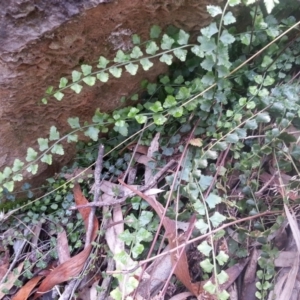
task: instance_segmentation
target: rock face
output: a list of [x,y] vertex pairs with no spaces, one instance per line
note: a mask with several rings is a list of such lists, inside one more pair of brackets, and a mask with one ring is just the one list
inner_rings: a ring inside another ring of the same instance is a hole
[[[135,33],[146,38],[153,23],[163,27],[172,24],[187,31],[197,31],[210,21],[205,7],[212,1],[186,0],[165,0],[161,1],[131,0],[108,1],[94,0],[49,0],[45,1],[25,0],[8,0],[0,2],[0,159],[0,172],[7,166],[12,166],[14,159],[18,158],[25,162],[27,147],[38,149],[37,138],[41,137],[46,138],[49,134],[49,128],[54,124],[62,133],[68,131],[67,118],[79,116],[81,120],[90,121],[97,107],[102,111],[110,111],[119,106],[121,96],[132,94],[139,86],[141,79],[153,80],[167,68],[163,65],[158,65],[147,72],[140,71],[135,77],[124,73],[120,79],[110,79],[107,84],[98,83],[92,88],[86,86],[81,94],[67,93],[61,102],[52,99],[46,107],[40,102],[48,85],[58,86],[59,77],[68,76],[83,63],[92,64],[101,55],[112,59],[117,49],[127,50],[131,48],[131,35]],[[55,171],[52,167],[47,169],[47,165],[41,165],[34,183],[36,184]],[[67,155],[61,157],[55,156],[54,166],[59,167],[72,159],[73,145]]]

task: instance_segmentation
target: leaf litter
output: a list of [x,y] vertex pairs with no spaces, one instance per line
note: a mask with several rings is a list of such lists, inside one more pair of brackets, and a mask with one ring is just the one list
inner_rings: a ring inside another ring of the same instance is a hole
[[[111,285],[113,277],[117,278],[117,288],[123,297],[132,296],[136,299],[176,299],[195,298],[218,299],[207,291],[206,284],[217,284],[214,274],[203,280],[203,269],[195,266],[205,259],[205,255],[198,251],[194,260],[189,257],[193,245],[195,250],[204,240],[211,246],[211,237],[218,234],[217,228],[202,236],[195,226],[197,218],[195,212],[185,221],[177,220],[180,210],[175,210],[175,219],[166,216],[167,206],[163,206],[156,198],[165,194],[165,183],[161,186],[160,181],[166,182],[167,177],[172,176],[176,186],[175,166],[179,171],[185,165],[169,156],[165,168],[161,167],[156,170],[160,176],[156,176],[149,164],[156,161],[156,153],[160,151],[158,134],[147,151],[133,153],[136,163],[144,166],[143,183],[126,182],[120,177],[114,182],[101,178],[99,187],[101,194],[96,202],[89,202],[83,194],[79,183],[74,184],[73,192],[75,204],[71,209],[80,213],[87,233],[90,213],[93,207],[102,207],[102,225],[98,223],[99,214],[92,221],[91,240],[77,253],[70,253],[67,233],[62,226],[61,231],[52,233],[57,241],[57,265],[47,271],[44,276],[41,267],[28,282],[20,274],[25,263],[18,263],[16,273],[9,266],[9,251],[3,246],[2,255],[1,276],[4,281],[0,288],[8,291],[14,286],[17,279],[24,280],[24,285],[13,294],[11,299],[38,299],[44,294],[79,276],[79,281],[83,281],[84,275],[80,276],[91,256],[97,254],[99,270],[92,271],[86,288],[78,286],[78,291],[85,289],[89,297],[100,297],[99,287],[103,284],[108,290]],[[154,210],[162,225],[162,232],[167,244],[161,240],[158,252],[151,257],[139,259],[126,255],[126,260],[122,262],[115,258],[121,253],[128,253],[127,244],[118,237],[127,229],[126,212],[123,208],[127,198],[137,196],[144,200],[150,210]],[[241,292],[245,300],[251,298],[256,287],[256,273],[259,268],[257,262],[261,254],[261,243],[257,242],[253,233],[246,236],[247,244],[244,255],[235,256],[235,263],[222,269],[227,278],[223,284],[219,277],[218,291],[230,290],[230,299],[236,297],[237,291],[233,287],[240,276],[245,271]],[[297,282],[299,251],[299,227],[293,211],[284,204],[287,222],[276,231],[268,236],[268,242],[279,240],[286,234],[286,226],[290,227],[296,246],[295,250],[281,252],[274,261],[274,266],[284,268],[290,271],[283,276],[278,277],[272,293],[283,295],[280,299],[289,299]],[[208,199],[213,198],[212,189],[217,187],[220,196],[229,191],[228,198],[244,194],[237,186],[239,178],[237,173],[218,173],[232,159],[229,155],[229,148],[220,154],[216,160],[217,171],[214,175],[209,172],[199,174],[201,184],[207,181],[207,185],[201,187],[205,192],[204,196],[210,208],[218,207],[219,212],[224,211],[223,201],[212,202]],[[267,199],[272,195],[280,195],[294,201],[298,200],[298,193],[288,189],[293,176],[278,170],[274,161],[266,171],[257,174],[260,185],[255,195]],[[222,251],[228,255],[232,250],[230,243],[234,242],[238,245],[242,245],[238,234],[234,233],[234,225],[227,228],[218,224],[219,232],[225,229],[225,237],[214,241],[216,253]],[[203,139],[190,136],[190,141],[185,140],[186,147],[200,148]],[[238,218],[237,210],[227,208],[236,224],[245,222],[247,218]],[[37,239],[41,234],[42,224],[40,228],[36,227],[28,228],[34,233],[35,239],[31,242],[37,247]],[[105,247],[100,251],[94,251],[97,246],[93,243],[100,240],[109,249],[110,257]],[[224,175],[228,177],[225,182],[216,181]],[[109,289],[101,299],[109,298]],[[287,239],[281,248],[285,249],[289,243]],[[135,278],[135,284],[131,283],[131,278]],[[100,239],[102,229],[105,233]],[[173,293],[168,291],[173,286]],[[82,178],[88,180],[90,176]],[[106,278],[99,275],[106,274]],[[190,271],[194,268],[195,272]]]

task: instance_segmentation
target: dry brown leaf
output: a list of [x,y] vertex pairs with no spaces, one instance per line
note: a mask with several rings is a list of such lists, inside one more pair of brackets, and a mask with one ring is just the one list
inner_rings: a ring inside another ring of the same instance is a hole
[[1,258],[0,263],[0,281],[2,280],[6,273],[8,269],[9,265],[9,253],[8,249],[1,247],[1,252],[5,252],[4,253]]
[[77,168],[71,173],[65,173],[64,176],[65,179],[70,180],[76,177],[76,180],[81,179],[88,179],[90,175],[93,175],[94,171],[91,169]]
[[58,233],[57,240],[57,251],[60,265],[61,264],[65,262],[70,259],[70,253],[69,248],[66,231],[62,228],[62,230]]
[[285,285],[286,281],[288,277],[288,273],[284,274],[282,274],[280,279],[278,280],[277,281],[274,286],[274,290],[270,292],[268,299],[276,299],[281,293]]
[[227,274],[229,278],[228,279],[225,283],[219,286],[221,290],[225,290],[234,283],[237,278],[241,273],[247,264],[249,260],[249,258],[245,258],[247,259],[240,260],[239,263],[238,263],[227,269],[225,271]]
[[[153,158],[155,152],[157,152],[159,148],[159,143],[160,133],[156,133],[155,138],[154,136],[153,140],[152,140],[146,155],[150,158]],[[144,176],[145,184],[147,184],[152,181],[153,177],[153,171],[150,167],[149,169],[148,163],[146,166],[145,164],[145,171]]]
[[120,234],[124,232],[124,228],[123,215],[120,205],[116,205],[113,210],[112,218],[111,223],[115,223],[116,224],[108,228],[107,229],[105,235],[107,243],[109,247],[113,254],[119,253],[125,249],[125,247],[124,242],[120,239],[118,237]]
[[187,297],[193,296],[192,293],[188,292],[182,292],[184,293],[180,293],[176,295],[169,299],[172,300],[185,300],[189,298]]
[[[173,266],[176,265],[174,272],[176,276],[186,287],[186,288],[196,296],[197,296],[202,289],[202,285],[192,283],[189,272],[187,259],[185,250],[180,257],[177,252],[172,252],[171,257]],[[162,221],[163,225],[164,226],[169,243],[171,249],[177,248],[180,244],[184,242],[184,239],[180,240],[179,238],[177,241],[177,234],[176,230],[175,221],[174,221],[167,217],[164,217]],[[160,219],[162,219],[164,209],[162,205],[154,198],[146,195],[130,186],[126,184],[121,180],[119,179],[120,183],[148,202],[148,203],[156,212]]]
[[[130,194],[132,194],[131,190],[118,184],[116,184],[106,180],[103,180],[103,181],[100,186],[100,190],[104,193],[111,196],[116,197],[116,194],[118,197],[122,197],[127,196]],[[137,188],[140,186],[136,185],[135,184],[135,188]],[[102,195],[100,198],[100,201],[102,201],[101,199]]]
[[[133,143],[126,147],[129,150],[134,151],[138,153],[147,155],[149,147],[147,146],[141,145],[137,145],[137,143]],[[136,151],[135,149],[136,147]]]
[[143,165],[147,166],[149,162],[154,161],[154,159],[149,157],[146,155],[141,155],[139,154],[134,156],[135,161],[141,164],[145,164]]
[[294,251],[281,251],[278,256],[279,257],[276,257],[274,261],[274,265],[277,267],[290,267],[293,265],[294,265],[296,257],[298,256],[298,253]]
[[[143,280],[141,280],[137,290],[137,294],[143,298],[141,299],[149,299],[150,295],[161,289],[164,283],[168,278],[172,269],[172,262],[170,253],[165,255],[154,260],[151,265],[147,268],[145,272],[149,276],[143,276]],[[163,253],[171,251],[169,244],[163,251]]]
[[227,290],[227,291],[229,294],[229,299],[232,300],[239,300],[238,292],[239,290],[237,286],[237,284],[235,281]]
[[78,275],[81,271],[90,253],[92,247],[90,244],[88,247],[78,254],[56,268],[43,280],[35,295],[33,299],[39,298],[42,294],[47,292],[53,288],[56,285],[69,280]]
[[151,142],[151,143],[146,154],[149,158],[153,157],[153,154],[159,150],[159,142],[160,134],[158,131],[155,136]]
[[[83,195],[79,184],[75,184],[74,189],[73,188],[75,202],[77,206],[84,205],[88,203],[87,199]],[[80,208],[78,209],[84,221],[85,227],[86,231],[88,226],[88,221],[91,208],[87,207],[85,208]],[[98,221],[95,217],[94,219],[94,223],[93,232],[91,240],[92,240],[93,242],[97,235],[97,231],[99,226]]]
[[5,293],[2,292],[3,289],[9,290],[13,287],[14,283],[18,278],[19,277],[21,272],[23,268],[24,262],[23,262],[19,264],[17,268],[16,267],[17,272],[14,271],[14,270],[8,274],[6,281],[1,284],[0,287],[0,299],[5,296]]
[[[290,299],[292,295],[295,284],[297,279],[297,275],[299,267],[300,258],[299,254],[300,250],[300,232],[296,218],[295,214],[290,212],[289,207],[285,204],[284,203],[284,207],[287,218],[294,238],[297,248],[298,251],[294,261],[294,263],[290,269],[286,282],[283,288],[280,292],[278,300],[283,300]],[[284,189],[283,192],[284,194]]]
[[[34,296],[34,300],[38,298],[44,293],[52,289],[56,285],[69,280],[79,274],[83,268],[92,248],[91,243],[81,252],[64,263],[55,268],[42,282],[40,286]],[[75,200],[77,206],[89,203],[82,193],[79,184],[75,184],[73,192]],[[79,211],[84,221],[86,231],[88,226],[88,221],[89,215],[91,208],[87,207],[88,208],[80,208]],[[94,241],[97,235],[98,227],[98,220],[94,217],[93,231],[91,240]]]
[[12,298],[12,300],[24,300],[28,299],[29,296],[32,291],[38,283],[44,276],[36,276],[27,282]]
[[242,298],[246,300],[255,300],[256,298],[255,294],[256,290],[256,278],[257,262],[260,255],[260,253],[255,247],[253,251],[252,250],[250,261],[246,269],[245,275],[243,280],[242,289]]

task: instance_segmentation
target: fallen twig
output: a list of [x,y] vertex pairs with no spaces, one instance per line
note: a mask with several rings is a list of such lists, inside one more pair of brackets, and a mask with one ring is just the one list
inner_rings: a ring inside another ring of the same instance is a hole
[[[100,187],[101,183],[100,179],[102,168],[103,159],[104,151],[104,146],[100,143],[96,164],[94,176],[95,182],[93,203],[98,203],[99,201],[100,191]],[[91,243],[91,239],[93,228],[93,222],[94,220],[96,207],[92,207],[89,216],[88,225],[88,229],[86,235],[85,248]]]
[[[84,205],[74,206],[69,208],[70,210],[74,210],[82,208],[91,207],[98,207],[109,206],[123,203],[126,199],[135,195],[135,192],[131,194],[126,196],[112,201],[106,202],[99,202],[101,201],[92,202],[88,204]],[[174,160],[170,160],[165,166],[154,175],[152,180],[146,185],[140,188],[139,192],[144,192],[148,190],[158,183],[159,180],[162,176],[165,173],[176,163]]]

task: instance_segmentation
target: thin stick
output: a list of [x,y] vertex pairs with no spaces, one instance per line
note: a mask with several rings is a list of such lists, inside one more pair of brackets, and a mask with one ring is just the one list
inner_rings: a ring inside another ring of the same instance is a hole
[[[104,146],[100,143],[99,148],[94,175],[95,181],[94,195],[93,202],[95,203],[99,202],[100,190],[101,181],[100,180],[102,168],[104,151]],[[93,226],[96,208],[94,205],[91,209],[89,216],[88,223],[88,227],[86,235],[85,248],[86,248],[90,245],[92,236]]]
[[[135,195],[135,193],[130,193],[130,194],[122,198],[107,202],[102,202],[96,201],[98,202],[93,202],[83,205],[75,206],[68,209],[72,210],[75,210],[81,208],[92,207],[96,207],[109,206],[123,203],[126,199]],[[148,190],[158,183],[158,182],[160,178],[165,173],[176,163],[175,160],[170,160],[165,166],[154,175],[152,180],[148,184],[139,189],[140,192],[144,192]]]

